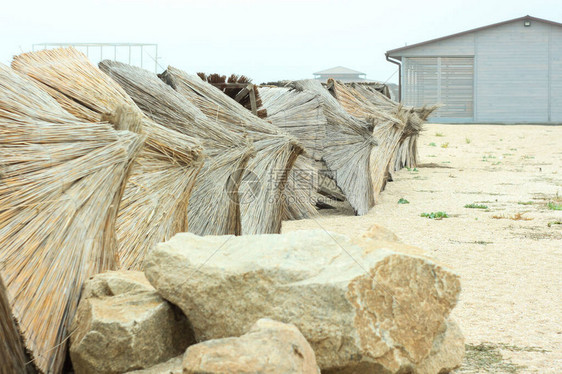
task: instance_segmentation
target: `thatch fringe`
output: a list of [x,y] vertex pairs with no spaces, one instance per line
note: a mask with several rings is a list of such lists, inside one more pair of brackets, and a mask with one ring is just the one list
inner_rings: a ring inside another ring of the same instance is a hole
[[55,101],[28,79],[17,74],[7,67],[0,65],[0,196],[0,272],[6,283],[7,293],[15,320],[36,367],[42,372],[59,373],[64,362],[69,325],[77,307],[82,283],[90,276],[117,266],[117,258],[114,243],[116,204],[123,189],[129,164],[142,143],[143,137],[129,132],[118,132],[106,124],[81,121],[64,112]]
[[146,142],[134,166],[122,199],[117,219],[117,237],[119,245],[119,254],[122,267],[138,269],[142,267],[145,253],[156,243],[167,240],[177,233],[187,230],[187,206],[196,176],[203,164],[202,148],[199,142],[194,138],[157,124],[145,116],[121,87],[108,76],[91,64],[85,55],[72,48],[61,48],[24,54],[15,57],[12,65],[15,70],[27,75],[43,87],[66,109],[80,118],[90,120],[99,120],[114,112],[120,107],[127,107],[129,111],[129,128],[141,129],[147,136]]
[[343,192],[356,213],[360,215],[366,214],[374,204],[373,188],[369,170],[369,160],[372,150],[376,145],[376,141],[372,134],[372,125],[367,122],[349,114],[344,109],[321,84],[318,80],[303,80],[289,83],[288,86],[297,90],[311,93],[317,96],[322,103],[323,113],[326,118],[325,130],[319,133],[323,138],[321,142],[322,146],[322,159],[325,163],[337,185]]
[[390,99],[376,90],[375,88],[362,84],[352,83],[348,85],[353,88],[370,102],[380,109],[388,112],[395,113],[399,112],[401,117],[405,119],[405,125],[404,132],[393,158],[391,167],[391,171],[398,170],[404,167],[408,167],[412,168],[417,166],[419,156],[418,155],[417,141],[420,133],[423,129],[423,125],[432,112],[439,108],[439,105],[430,105],[418,108],[410,107],[406,107]]
[[349,113],[372,123],[373,127],[373,136],[377,139],[378,147],[374,149],[370,156],[369,167],[373,185],[373,191],[376,197],[384,188],[389,172],[389,167],[393,155],[404,132],[405,122],[400,116],[399,107],[392,111],[384,110],[368,101],[364,96],[352,87],[346,86],[339,82],[329,78],[327,85],[332,94],[345,109]]
[[321,160],[326,122],[321,102],[317,95],[306,92],[300,92],[286,87],[260,87],[263,103],[269,115],[266,120],[298,138],[305,148],[306,154],[300,155],[289,178],[289,182],[286,189],[286,198],[288,202],[288,210],[286,219],[300,219],[314,216],[318,213],[314,206],[319,198],[317,191],[318,187],[319,172],[315,162]]
[[302,147],[296,139],[287,135],[275,126],[258,118],[214,86],[201,80],[198,76],[190,75],[176,68],[169,67],[160,77],[196,106],[210,119],[220,125],[242,134],[247,132],[253,142],[256,152],[256,157],[249,162],[247,169],[251,172],[245,175],[241,188],[242,232],[247,234],[276,233],[280,232],[284,209],[283,191],[290,171],[293,167],[297,157],[302,151]]
[[241,177],[249,159],[255,155],[251,142],[244,136],[210,120],[196,107],[180,94],[160,80],[155,74],[140,68],[113,61],[106,60],[100,63],[99,67],[119,84],[149,118],[171,129],[197,138],[203,145],[208,159],[198,177],[190,199],[188,213],[189,231],[199,235],[210,235],[241,234],[241,220],[237,186],[241,183],[233,178]]

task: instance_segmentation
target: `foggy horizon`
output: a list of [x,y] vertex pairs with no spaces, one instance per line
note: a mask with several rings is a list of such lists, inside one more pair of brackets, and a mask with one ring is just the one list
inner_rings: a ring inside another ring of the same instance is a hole
[[231,1],[215,0],[203,2],[170,0],[161,1],[141,0],[94,1],[74,2],[65,0],[46,3],[33,1],[6,4],[0,18],[4,27],[0,47],[0,63],[9,64],[13,55],[31,51],[34,43],[153,43],[158,45],[159,71],[171,65],[192,73],[244,74],[257,83],[287,79],[291,80],[313,78],[314,72],[338,66],[342,66],[363,72],[369,80],[398,83],[397,66],[387,61],[384,54],[389,50],[527,15],[562,23],[562,13],[553,10],[562,10],[562,4],[554,1],[541,1],[531,4],[519,0],[488,3],[486,13],[472,3],[442,1],[381,3],[360,1],[286,1],[282,2],[249,0]]

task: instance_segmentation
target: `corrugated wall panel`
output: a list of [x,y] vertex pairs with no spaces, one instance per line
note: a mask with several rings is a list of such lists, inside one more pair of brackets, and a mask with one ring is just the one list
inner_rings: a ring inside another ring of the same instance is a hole
[[473,67],[474,63],[472,57],[409,57],[404,60],[403,67],[403,101],[406,105],[419,106],[439,103],[444,104],[431,118],[450,118],[469,121],[473,119]]
[[531,27],[525,27],[520,21],[477,32],[475,38],[477,58],[476,68],[478,80],[476,86],[477,104],[476,120],[480,122],[548,122],[548,31],[550,25],[532,21]]
[[549,45],[550,51],[550,96],[550,121],[555,122],[562,123],[562,29],[551,25],[550,41]]

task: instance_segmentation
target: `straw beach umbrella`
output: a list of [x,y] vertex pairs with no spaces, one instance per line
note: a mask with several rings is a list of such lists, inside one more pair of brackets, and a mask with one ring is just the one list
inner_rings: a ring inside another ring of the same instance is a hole
[[196,107],[177,92],[160,80],[155,74],[140,68],[107,60],[100,63],[100,68],[122,86],[143,112],[151,119],[171,129],[197,138],[204,146],[208,158],[198,178],[190,199],[188,213],[189,231],[199,235],[210,235],[241,234],[241,220],[237,186],[249,160],[254,154],[251,143],[244,135],[229,129],[210,120]]
[[0,65],[0,274],[4,280],[12,313],[35,366],[42,372],[60,373],[65,356],[69,325],[77,307],[82,283],[94,274],[117,267],[117,255],[115,245],[115,219],[117,207],[126,179],[129,166],[141,147],[144,137],[130,132],[117,131],[107,124],[79,120],[64,111],[57,102],[28,79],[16,73],[4,65]]
[[318,80],[302,80],[289,83],[288,86],[297,90],[317,95],[322,105],[323,113],[326,119],[325,129],[319,133],[323,136],[321,156],[337,185],[342,191],[353,208],[358,215],[365,215],[374,204],[373,187],[369,171],[370,154],[377,144],[372,132],[372,125],[366,121],[349,114],[338,102],[322,85]]
[[[202,146],[196,139],[158,124],[147,118],[119,85],[89,62],[85,55],[72,48],[62,48],[23,54],[15,57],[12,63],[14,69],[30,77],[42,87],[66,109],[77,117],[91,121],[106,119],[112,120],[116,115],[127,120],[128,128],[146,134],[146,142],[133,168],[120,205],[117,220],[117,237],[119,245],[119,255],[122,267],[137,269],[141,268],[147,250],[157,243],[168,239],[178,232],[186,231],[188,227],[187,216],[187,208],[191,192],[197,175],[203,164]],[[116,109],[124,107],[128,109],[118,114]]]
[[417,143],[419,135],[423,128],[424,123],[433,111],[439,108],[439,105],[427,105],[419,108],[403,106],[387,97],[368,85],[357,83],[346,84],[351,87],[366,98],[370,102],[380,109],[392,113],[399,112],[401,117],[404,118],[405,126],[403,134],[396,151],[393,157],[394,161],[391,166],[393,170],[398,170],[404,167],[417,167],[418,153]]
[[253,143],[256,153],[256,157],[249,161],[240,189],[242,224],[242,234],[280,233],[281,224],[285,209],[284,190],[289,173],[302,150],[302,146],[295,138],[288,135],[277,127],[255,116],[249,111],[215,87],[203,81],[197,75],[190,75],[176,68],[170,67],[161,75],[161,79],[198,107],[209,119],[224,127],[242,134],[247,133]]
[[370,156],[369,167],[373,185],[373,192],[375,197],[383,190],[389,171],[389,167],[393,155],[403,134],[405,125],[398,107],[397,106],[393,112],[382,109],[372,103],[356,90],[352,87],[346,86],[330,78],[327,83],[328,88],[332,94],[349,114],[363,119],[369,122],[373,125],[373,136],[376,138],[378,145],[372,152]]
[[322,161],[323,146],[325,139],[326,119],[324,115],[321,101],[318,96],[309,92],[304,92],[284,87],[261,86],[259,90],[263,105],[268,115],[266,120],[293,135],[299,140],[305,149],[305,153],[298,158],[292,173],[290,174],[287,187],[288,212],[287,219],[301,219],[316,215],[317,211],[314,206],[319,198],[318,191],[321,175],[318,166]]

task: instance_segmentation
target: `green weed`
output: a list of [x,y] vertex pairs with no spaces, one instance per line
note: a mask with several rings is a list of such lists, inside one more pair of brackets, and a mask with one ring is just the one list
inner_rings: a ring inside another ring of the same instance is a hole
[[467,204],[464,206],[465,208],[478,209],[488,209],[488,207],[487,205],[479,204],[471,203],[473,204]]
[[448,217],[447,213],[440,211],[436,212],[426,213],[421,213],[421,215],[419,216],[423,217],[436,220],[440,220],[444,218],[449,218],[449,215]]

